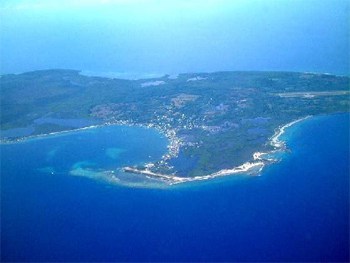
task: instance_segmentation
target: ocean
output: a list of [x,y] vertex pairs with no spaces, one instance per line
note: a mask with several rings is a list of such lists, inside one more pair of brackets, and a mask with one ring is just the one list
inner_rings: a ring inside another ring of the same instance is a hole
[[290,151],[285,153],[281,162],[266,167],[260,176],[229,176],[203,182],[194,182],[161,189],[128,187],[110,184],[104,181],[70,175],[69,171],[75,166],[89,165],[98,168],[137,164],[157,160],[166,152],[167,139],[154,130],[137,127],[114,127],[110,126],[36,139],[15,144],[1,145],[1,261],[349,261],[349,114],[336,114],[310,118],[287,129],[284,136]]
[[341,75],[349,75],[349,17],[349,0],[313,0],[303,1],[287,0],[281,1],[269,0],[233,1],[229,0],[213,1],[192,0],[188,1],[169,0],[165,1],[109,1],[105,0],[73,1],[52,0],[48,1],[2,0],[0,4],[1,27],[0,64],[0,74],[7,74],[54,68],[83,70],[87,74],[125,78],[149,77],[166,74],[244,70],[263,71],[308,71]]

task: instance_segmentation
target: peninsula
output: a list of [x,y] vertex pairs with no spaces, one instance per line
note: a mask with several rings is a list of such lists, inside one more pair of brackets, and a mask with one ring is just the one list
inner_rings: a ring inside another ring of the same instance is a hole
[[124,172],[142,174],[172,183],[200,180],[230,174],[241,173],[249,171],[256,175],[264,165],[274,161],[269,153],[286,148],[280,136],[288,126],[309,116],[345,112],[349,112],[349,77],[315,73],[279,72],[225,72],[180,74],[176,78],[166,75],[161,78],[130,80],[85,76],[74,70],[47,70],[18,74],[2,75],[0,79],[1,85],[1,139],[3,143],[16,141],[42,135],[102,125],[137,125],[155,128],[168,137],[169,141],[168,151],[158,162],[123,168]]

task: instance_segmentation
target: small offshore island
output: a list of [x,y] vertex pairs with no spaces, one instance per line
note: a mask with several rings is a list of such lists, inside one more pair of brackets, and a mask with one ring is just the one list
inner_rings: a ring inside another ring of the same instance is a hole
[[278,72],[227,72],[180,74],[176,78],[166,75],[160,78],[135,80],[127,80],[85,76],[74,70],[46,70],[1,76],[1,143],[11,143],[24,141],[28,139],[109,125],[133,125],[157,129],[169,139],[168,151],[159,161],[113,170],[95,170],[91,167],[72,167],[70,174],[89,177],[119,183],[127,178],[139,175],[171,185],[186,182],[205,180],[226,175],[239,174],[258,175],[265,165],[277,161],[274,153],[284,151],[286,146],[281,137],[287,127],[314,115],[348,112],[350,106],[349,77],[314,73]]

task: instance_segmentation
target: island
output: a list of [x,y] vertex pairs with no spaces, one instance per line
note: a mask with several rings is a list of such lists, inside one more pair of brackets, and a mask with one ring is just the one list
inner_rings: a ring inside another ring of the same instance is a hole
[[[159,78],[132,80],[85,76],[76,70],[43,70],[25,73],[2,75],[0,79],[1,87],[1,143],[10,143],[21,141],[34,137],[106,125],[135,125],[157,129],[169,139],[168,152],[157,162],[122,168],[123,172],[142,175],[164,181],[170,184],[207,179],[225,175],[247,173],[257,176],[265,165],[276,161],[273,152],[285,150],[286,146],[281,137],[285,129],[297,122],[314,115],[348,112],[350,106],[349,77],[307,72],[240,72],[188,73],[180,74],[175,77],[167,75]],[[117,179],[114,171],[101,171],[108,180]]]

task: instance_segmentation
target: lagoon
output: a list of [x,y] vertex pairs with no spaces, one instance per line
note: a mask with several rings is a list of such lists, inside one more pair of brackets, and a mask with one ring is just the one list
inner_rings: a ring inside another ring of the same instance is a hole
[[348,191],[349,177],[349,113],[310,118],[287,129],[283,136],[292,152],[283,154],[281,162],[266,167],[260,177],[234,176],[223,177],[201,182],[193,182],[166,188],[142,188],[128,187],[68,174],[74,166],[114,169],[119,166],[143,163],[159,159],[167,150],[167,140],[154,130],[137,127],[113,126],[91,129],[1,146],[1,252],[2,261],[57,261],[61,260],[78,261],[197,261],[201,260],[214,261],[271,261],[275,260],[292,261],[348,261],[349,245],[348,237],[349,231]]

